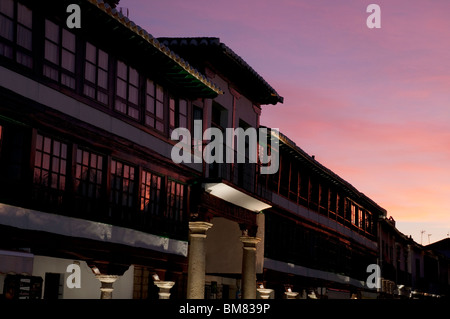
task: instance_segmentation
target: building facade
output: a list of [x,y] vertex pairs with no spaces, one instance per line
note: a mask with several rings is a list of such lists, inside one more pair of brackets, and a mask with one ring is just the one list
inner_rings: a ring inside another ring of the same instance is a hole
[[266,194],[271,200],[273,207],[265,211],[265,231],[264,274],[261,278],[265,286],[274,289],[275,297],[285,297],[284,292],[290,289],[299,293],[302,298],[338,298],[375,297],[375,292],[367,287],[366,282],[368,276],[367,267],[372,264],[377,264],[377,220],[387,212],[347,182],[319,163],[315,158],[310,156],[284,135],[280,133],[280,168],[278,174],[268,175],[260,179],[261,190],[267,190]]
[[[135,24],[115,6],[118,1],[86,0],[59,1],[1,0],[0,8],[0,295],[10,299],[103,298],[141,299],[164,298],[219,298],[368,298],[400,296],[401,284],[410,293],[443,295],[448,289],[448,256],[416,244],[397,231],[384,209],[306,153],[276,129],[263,128],[260,124],[261,106],[282,103],[283,99],[252,67],[218,38],[156,38]],[[380,265],[383,287],[375,290],[366,286],[367,265]],[[77,5],[82,16],[81,28],[69,28],[67,6]],[[278,167],[275,174],[261,174],[263,148]],[[229,128],[234,133],[257,131],[257,135],[227,138]],[[180,149],[179,128],[192,133],[181,140],[187,147]],[[189,160],[178,162],[172,156],[187,152]],[[204,152],[218,160],[208,163]],[[204,135],[209,128],[214,128],[214,136]]]
[[[178,165],[171,160],[172,141],[169,136],[174,127],[182,126],[190,128],[193,109],[203,109],[205,100],[222,93],[218,87],[122,14],[101,1],[78,1],[83,20],[82,28],[68,29],[66,22],[68,1],[48,1],[44,2],[6,0],[1,2],[0,13],[2,32],[0,39],[1,81],[0,131],[1,135],[1,211],[0,215],[2,252],[2,277],[12,273],[23,273],[42,279],[42,297],[90,298],[99,296],[110,297],[112,283],[116,289],[114,297],[123,298],[158,296],[151,278],[155,273],[164,281],[175,281],[173,295],[180,298],[186,295],[190,180],[203,176],[201,165]],[[80,264],[83,281],[80,289],[69,289],[64,283],[68,276],[67,265]],[[2,284],[3,291],[10,289]]]

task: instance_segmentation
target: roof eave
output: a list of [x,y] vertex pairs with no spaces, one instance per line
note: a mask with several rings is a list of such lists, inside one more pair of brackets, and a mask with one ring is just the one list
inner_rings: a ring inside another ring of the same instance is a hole
[[[167,68],[171,72],[165,72],[164,76],[170,82],[175,84],[183,90],[186,95],[192,95],[197,97],[213,98],[224,92],[218,86],[209,80],[201,73],[163,44],[142,28],[138,26],[117,10],[104,3],[102,0],[85,0],[105,13],[104,17],[115,20],[119,27],[131,33],[130,41],[143,43],[143,45],[160,59],[165,60]],[[114,32],[120,32],[116,29],[111,31]]]

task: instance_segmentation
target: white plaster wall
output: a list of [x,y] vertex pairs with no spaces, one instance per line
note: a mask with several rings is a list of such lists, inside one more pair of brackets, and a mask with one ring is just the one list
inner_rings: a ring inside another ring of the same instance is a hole
[[[216,217],[212,219],[213,227],[207,231],[206,246],[206,273],[213,274],[241,274],[242,269],[243,244],[240,240],[242,233],[237,223],[222,217]],[[256,256],[256,269],[257,273],[262,273],[263,269],[264,255],[264,216],[260,213],[257,217],[258,227],[257,237],[261,238],[261,242],[257,245]]]
[[[252,102],[244,96],[237,90],[240,96],[236,101],[235,127],[239,127],[239,119],[243,120],[251,126],[255,127],[257,124],[257,115],[254,110]],[[227,109],[228,113],[228,127],[232,127],[233,105],[233,96],[230,91],[228,82],[221,78],[220,76],[216,75],[213,80],[224,92],[224,94],[218,96],[213,100],[218,103],[223,107]]]
[[[43,278],[42,298],[43,298],[45,283],[45,273],[59,273],[64,275],[63,299],[100,299],[100,281],[96,279],[93,273],[86,263],[87,262],[68,259],[57,258],[42,256],[35,256],[33,266],[33,276],[39,276]],[[133,299],[133,291],[134,267],[131,265],[129,269],[113,284],[114,289],[112,297],[114,299]],[[75,262],[79,262],[81,273],[81,288],[68,288],[66,282],[67,278],[71,273],[66,272],[67,266]]]
[[237,223],[221,217],[212,218],[213,227],[207,231],[206,246],[206,273],[225,274],[239,274],[242,270],[242,244],[240,240],[241,232]]
[[252,102],[245,97],[246,96],[241,95],[239,99],[237,99],[236,104],[236,127],[240,126],[239,125],[239,119],[241,119],[251,126],[256,128],[257,122],[257,115],[254,110]]
[[214,84],[215,83],[223,90],[224,94],[221,94],[217,96],[214,100],[215,101],[228,110],[229,121],[227,122],[231,124],[232,113],[233,105],[233,97],[230,92],[229,90],[228,83],[223,79],[220,76],[216,75],[213,80]]

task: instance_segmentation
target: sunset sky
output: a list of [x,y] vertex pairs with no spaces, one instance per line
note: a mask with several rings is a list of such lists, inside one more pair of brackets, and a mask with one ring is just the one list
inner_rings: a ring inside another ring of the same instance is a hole
[[[379,204],[396,220],[398,229],[421,243],[421,230],[425,230],[422,241],[423,245],[445,238],[450,231],[450,18],[450,0],[370,0],[316,0],[228,0],[224,1],[186,0],[121,0],[118,6],[128,8],[130,19],[156,37],[185,37],[202,36],[217,37],[253,67],[285,100],[284,104],[263,107],[261,124],[279,129],[305,151]],[[381,6],[381,29],[368,29],[366,8],[371,2]]]

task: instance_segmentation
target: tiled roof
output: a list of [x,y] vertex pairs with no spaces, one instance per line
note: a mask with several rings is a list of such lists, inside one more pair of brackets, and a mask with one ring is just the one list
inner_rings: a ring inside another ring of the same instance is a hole
[[265,79],[261,76],[243,59],[231,49],[215,37],[171,38],[165,37],[159,38],[159,41],[172,48],[181,55],[185,54],[194,60],[198,52],[204,51],[206,58],[214,59],[214,55],[218,58],[214,61],[218,64],[223,64],[223,68],[221,71],[225,73],[230,72],[235,72],[234,76],[238,79],[242,78],[241,74],[245,74],[247,80],[242,82],[246,85],[252,87],[251,91],[253,92],[255,97],[260,100],[261,104],[272,104],[283,103],[283,97],[278,94],[273,87],[268,84]]
[[86,0],[90,3],[94,5],[117,21],[143,39],[156,50],[169,58],[196,80],[208,88],[216,94],[223,94],[222,90],[215,84],[209,80],[201,73],[193,67],[190,64],[159,41],[144,29],[137,25],[119,11],[109,5],[102,0]]

